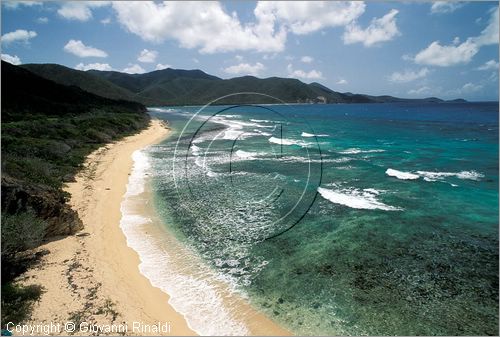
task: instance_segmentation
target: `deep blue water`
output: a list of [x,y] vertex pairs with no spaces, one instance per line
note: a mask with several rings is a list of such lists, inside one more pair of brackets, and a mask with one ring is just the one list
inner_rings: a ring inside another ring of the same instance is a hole
[[169,220],[170,230],[249,297],[250,302],[280,324],[299,334],[466,335],[498,334],[498,140],[498,107],[496,103],[393,104],[226,106],[196,107],[163,107],[150,110],[153,116],[167,120],[173,129],[171,136],[153,153],[155,170],[166,172],[155,179],[159,213]]

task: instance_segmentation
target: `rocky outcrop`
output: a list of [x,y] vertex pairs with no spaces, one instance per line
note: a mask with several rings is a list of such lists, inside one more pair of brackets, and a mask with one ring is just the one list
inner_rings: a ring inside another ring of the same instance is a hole
[[58,190],[45,186],[28,183],[6,176],[1,179],[1,210],[7,214],[15,214],[21,212],[32,211],[40,218],[47,222],[45,238],[61,235],[68,235],[73,234],[83,228],[83,223],[79,218],[77,213],[66,203],[64,193]]

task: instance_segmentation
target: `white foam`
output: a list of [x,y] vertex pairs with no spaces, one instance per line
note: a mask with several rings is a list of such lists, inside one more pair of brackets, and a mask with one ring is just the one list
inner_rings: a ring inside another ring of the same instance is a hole
[[301,136],[304,137],[309,137],[307,138],[314,137],[327,137],[330,135],[324,134],[309,134],[311,133],[302,132]]
[[[311,158],[299,156],[284,156],[280,158],[280,160],[292,162],[303,163],[321,163],[319,162],[326,163],[345,163],[353,160],[353,158],[346,157],[336,158],[325,158],[319,159],[318,156],[312,156]],[[274,158],[265,158],[268,159],[273,159],[274,161]]]
[[272,123],[279,124],[282,122],[278,121],[271,120],[255,119],[250,119],[250,121],[260,123]]
[[372,188],[368,188],[363,190],[365,191],[372,194],[379,195],[380,193],[381,192],[377,190]]
[[225,131],[223,136],[222,139],[227,140],[234,140],[240,138],[240,136],[244,133],[240,130],[235,130],[230,128],[229,130]]
[[379,209],[387,211],[398,211],[403,209],[385,204],[376,199],[378,193],[371,193],[368,191],[361,191],[354,189],[348,189],[340,190],[342,189],[332,190],[320,187],[319,186],[318,191],[322,197],[328,200],[333,203],[343,205],[351,208],[360,209]]
[[[223,292],[220,287],[220,277],[207,266],[200,262],[194,253],[171,238],[163,237],[154,237],[145,233],[143,227],[152,221],[135,210],[141,199],[140,194],[144,192],[144,187],[146,183],[146,174],[150,167],[148,157],[141,151],[135,151],[132,156],[134,163],[121,206],[122,217],[120,221],[120,227],[125,235],[129,246],[137,252],[141,261],[139,267],[140,272],[147,277],[153,286],[159,288],[170,296],[169,303],[178,312],[184,316],[190,328],[200,335],[246,335],[250,332],[243,322],[238,321],[231,312],[231,308],[227,307]],[[179,265],[179,260],[192,266],[188,268],[183,265]],[[172,249],[167,251],[163,248],[167,243]]]
[[420,177],[419,175],[407,172],[400,171],[390,168],[388,168],[385,173],[389,176],[395,177],[402,180],[414,180],[419,178]]
[[180,112],[180,110],[173,108],[159,108],[151,107],[147,109],[154,112]]
[[466,180],[473,180],[477,181],[484,177],[484,175],[475,171],[471,170],[472,171],[450,172],[443,172],[421,171],[417,171],[416,173],[424,177],[424,180],[429,181],[437,181],[447,177],[455,177],[459,179]]
[[381,149],[361,150],[363,149],[355,148],[351,148],[343,151],[338,152],[341,154],[352,154],[369,153],[374,153],[385,152],[385,150]]
[[403,180],[415,180],[422,177],[424,181],[430,182],[441,181],[448,177],[453,177],[464,180],[471,180],[478,181],[485,176],[481,173],[477,172],[473,170],[469,171],[453,172],[445,172],[423,171],[417,171],[414,173],[398,171],[390,168],[386,170],[386,174]]
[[224,116],[220,115],[212,118],[211,122],[224,125],[228,127],[225,131],[222,139],[227,140],[245,139],[254,136],[261,135],[257,132],[245,132],[244,129],[245,127],[264,128],[273,128],[273,126],[269,126],[256,123],[252,122],[253,123],[238,120],[226,119],[225,117],[235,118],[240,116],[236,115],[230,115]]
[[240,158],[250,160],[254,160],[256,156],[260,155],[259,154],[254,152],[249,152],[241,150],[238,150],[234,153]]
[[201,152],[201,148],[194,144],[194,141],[191,147],[191,151],[192,150],[194,156],[199,156],[199,155]]
[[253,131],[258,133],[259,134],[263,136],[272,136],[272,134],[267,132],[262,131],[257,129],[254,129]]
[[306,147],[314,145],[314,143],[305,142],[301,140],[297,140],[284,138],[271,137],[267,140],[271,143],[286,145],[286,146],[293,145],[297,145],[302,147]]
[[150,164],[147,156],[143,152],[139,151],[135,151],[132,155],[132,158],[134,162],[134,171],[138,173],[135,175],[131,175],[128,182],[125,197],[129,197],[138,195],[144,192],[144,188],[146,172],[150,169]]

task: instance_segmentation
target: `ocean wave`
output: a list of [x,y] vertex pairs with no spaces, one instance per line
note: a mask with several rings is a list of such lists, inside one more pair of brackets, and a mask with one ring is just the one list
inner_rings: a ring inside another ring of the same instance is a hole
[[[257,128],[273,128],[276,126],[270,126],[252,122],[247,122],[239,120],[226,119],[224,116],[216,116],[211,119],[211,122],[227,126],[227,131],[226,129],[222,138],[223,139],[228,140],[245,139],[254,136],[261,135],[257,132],[252,132],[244,131],[244,128],[250,127]],[[238,115],[230,115],[232,119]]]
[[304,137],[308,138],[313,137],[329,137],[329,135],[325,134],[312,134],[304,132],[302,132],[301,136]]
[[132,154],[132,158],[134,163],[134,172],[138,173],[135,175],[131,175],[128,182],[125,197],[129,197],[138,195],[144,192],[144,188],[146,172],[151,168],[148,158],[142,151],[136,151]]
[[[127,240],[127,245],[138,253],[140,260],[139,270],[152,284],[170,296],[168,303],[178,312],[184,316],[190,328],[200,335],[247,335],[249,331],[245,324],[236,319],[227,303],[227,298],[230,293],[231,285],[220,285],[220,277],[207,266],[200,262],[195,254],[171,237],[147,235],[144,229],[153,220],[136,211],[138,203],[142,200],[139,195],[144,192],[147,174],[150,169],[148,158],[142,151],[135,151],[132,157],[134,161],[133,168],[127,186],[125,197],[121,204],[122,217],[120,221],[120,226]],[[172,248],[169,250],[165,249],[165,245]]]
[[250,119],[250,121],[258,123],[269,123],[280,124],[283,122],[279,121],[270,120],[256,119]]
[[199,156],[200,152],[201,152],[201,148],[194,144],[192,144],[191,149],[192,152],[194,156]]
[[387,205],[376,199],[379,193],[375,193],[373,189],[366,189],[362,191],[355,189],[341,189],[333,190],[320,187],[319,186],[318,191],[322,197],[333,203],[338,204],[357,209],[378,209],[388,211],[400,211],[404,209],[388,205]]
[[415,172],[420,175],[427,181],[437,181],[447,177],[455,177],[459,179],[466,180],[472,180],[477,181],[484,177],[484,175],[475,171],[471,170],[472,171],[450,172],[443,172],[421,171]]
[[446,178],[450,177],[454,177],[463,180],[472,180],[477,181],[485,177],[482,173],[477,172],[473,170],[469,171],[451,172],[420,171],[416,171],[415,173],[408,172],[404,172],[396,170],[390,168],[385,171],[388,176],[392,176],[402,180],[415,180],[421,178],[425,181],[429,182],[442,181]]
[[390,168],[388,168],[385,173],[389,176],[396,177],[397,179],[406,180],[413,180],[418,179],[421,177],[419,175],[407,172],[400,171]]
[[355,148],[351,148],[343,151],[339,151],[338,153],[343,154],[352,154],[369,153],[374,153],[385,152],[385,150],[381,149],[361,150],[363,149]]
[[253,131],[258,133],[259,135],[266,136],[272,136],[272,133],[265,132],[257,129],[253,129]]
[[181,110],[173,108],[161,108],[151,107],[147,109],[154,112],[181,112]]
[[[354,159],[349,157],[333,158],[324,158],[320,159],[319,156],[314,156],[311,158],[299,156],[284,156],[280,158],[280,160],[292,162],[309,163],[309,162],[314,163],[345,163],[354,160]],[[274,156],[273,158],[264,158],[267,159],[271,159],[275,160]]]
[[249,152],[241,150],[237,150],[235,153],[237,157],[238,157],[245,160],[253,160],[258,159],[255,157],[259,156],[266,155],[265,153],[251,152]]
[[288,146],[293,145],[297,145],[303,147],[308,147],[313,146],[316,144],[309,142],[305,142],[301,140],[297,140],[284,138],[271,137],[267,140],[271,143],[286,145]]

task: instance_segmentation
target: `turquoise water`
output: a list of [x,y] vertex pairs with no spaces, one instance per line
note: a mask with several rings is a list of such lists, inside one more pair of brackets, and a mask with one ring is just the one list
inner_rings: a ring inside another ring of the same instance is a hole
[[250,303],[296,334],[455,335],[498,334],[498,103],[445,104],[393,104],[229,106],[193,107],[164,107],[151,109],[151,115],[168,121],[173,130],[171,136],[151,153],[158,211],[173,232],[240,292],[248,295]]

